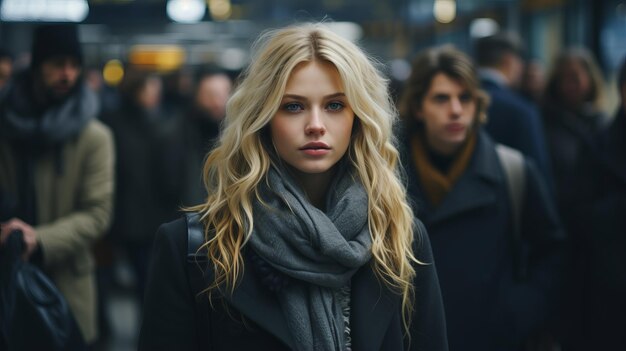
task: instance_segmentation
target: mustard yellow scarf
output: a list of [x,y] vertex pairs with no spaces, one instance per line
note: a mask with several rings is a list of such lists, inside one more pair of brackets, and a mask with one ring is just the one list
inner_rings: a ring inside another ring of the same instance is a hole
[[412,156],[418,175],[423,190],[430,203],[434,207],[438,207],[460,177],[465,172],[475,148],[476,140],[475,132],[469,135],[467,140],[463,146],[457,153],[452,162],[451,166],[446,174],[444,174],[432,165],[426,147],[424,138],[417,132],[411,140]]

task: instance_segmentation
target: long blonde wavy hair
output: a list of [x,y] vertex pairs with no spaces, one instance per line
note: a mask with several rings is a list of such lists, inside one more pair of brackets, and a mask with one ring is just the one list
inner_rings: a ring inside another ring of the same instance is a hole
[[259,198],[258,186],[268,172],[272,160],[262,134],[279,108],[291,72],[299,63],[317,60],[328,62],[335,66],[342,80],[344,92],[357,120],[347,154],[348,159],[356,171],[368,194],[368,223],[372,240],[373,266],[377,276],[402,296],[403,321],[407,331],[413,306],[413,280],[415,273],[412,263],[418,262],[413,254],[413,213],[406,200],[406,191],[400,180],[397,168],[398,153],[393,144],[392,126],[398,117],[388,93],[388,81],[381,76],[375,65],[356,45],[334,33],[320,23],[295,25],[267,32],[254,45],[261,48],[243,74],[240,82],[227,105],[223,129],[216,147],[208,154],[204,167],[203,177],[208,194],[205,203],[190,209],[201,212],[209,258],[215,272],[215,280],[207,291],[223,286],[233,291],[243,269],[242,249],[252,233],[253,223],[252,202]]

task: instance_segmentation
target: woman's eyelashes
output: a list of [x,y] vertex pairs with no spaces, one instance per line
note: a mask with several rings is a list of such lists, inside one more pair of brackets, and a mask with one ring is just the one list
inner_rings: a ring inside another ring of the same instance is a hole
[[288,112],[296,113],[301,111],[304,110],[304,106],[300,103],[294,102],[288,102],[283,105],[283,109]]
[[[282,109],[287,112],[293,113],[297,113],[305,110],[305,104],[298,102],[287,102],[282,105]],[[345,103],[341,101],[331,101],[325,105],[324,110],[331,112],[339,112],[343,110],[345,106]]]
[[345,106],[343,102],[337,101],[333,101],[329,103],[326,108],[329,111],[334,112],[338,112],[342,110],[343,110],[344,106]]

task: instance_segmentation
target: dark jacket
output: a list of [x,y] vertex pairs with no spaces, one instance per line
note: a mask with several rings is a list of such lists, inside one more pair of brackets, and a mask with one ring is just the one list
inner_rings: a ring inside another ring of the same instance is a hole
[[[254,270],[248,268],[249,264],[244,265],[243,277],[232,296],[216,296],[213,301],[213,308],[208,311],[198,311],[188,281],[188,267],[185,259],[187,251],[187,227],[184,220],[178,220],[161,226],[157,234],[145,298],[143,322],[140,334],[139,350],[198,350],[195,320],[195,313],[209,313],[211,350],[293,350],[293,344],[284,319],[273,294],[261,284]],[[377,280],[370,265],[364,265],[351,280],[351,324],[352,350],[403,350],[403,330],[400,309],[400,297],[389,290]],[[434,265],[417,266],[415,312],[412,325],[411,350],[447,350],[443,308]],[[419,244],[418,258],[426,262],[433,262],[428,239],[425,235]]]
[[468,167],[438,208],[433,208],[424,195],[415,166],[408,150],[404,151],[403,159],[408,179],[409,196],[415,201],[415,213],[424,223],[430,236],[445,307],[450,350],[518,350],[525,338],[544,324],[548,318],[558,290],[560,254],[558,248],[563,236],[554,207],[543,182],[531,160],[526,163],[526,188],[522,219],[523,252],[526,259],[527,276],[522,282],[514,278],[511,212],[505,174],[495,150],[495,144],[485,132],[479,131],[474,153]]
[[162,170],[165,166],[159,149],[161,142],[159,126],[162,122],[157,115],[151,115],[146,111],[129,101],[124,101],[119,110],[103,115],[102,120],[113,130],[116,146],[116,191],[113,221],[111,231],[112,238],[116,241],[126,244],[141,245],[148,246],[152,244],[154,234],[159,225],[166,220],[162,190],[163,176]]
[[167,139],[162,145],[160,153],[163,157],[164,163],[169,167],[164,167],[162,171],[166,184],[163,189],[169,209],[169,215],[176,214],[169,219],[175,219],[180,215],[179,210],[182,206],[188,207],[202,203],[206,198],[207,194],[202,177],[205,158],[216,142],[220,129],[220,124],[196,109],[192,108],[177,119],[175,125],[166,134]]
[[580,178],[576,188],[583,193],[577,201],[576,211],[573,216],[573,228],[572,232],[574,248],[570,289],[578,294],[579,299],[570,308],[574,313],[566,315],[565,320],[570,322],[568,340],[572,350],[626,350],[626,259],[626,113],[620,110],[609,128],[598,139],[596,152],[582,159],[584,165],[580,168],[587,171],[588,176]]
[[573,228],[570,222],[571,206],[576,204],[578,193],[572,190],[584,170],[578,167],[588,162],[582,157],[589,157],[593,152],[598,134],[607,124],[607,117],[601,112],[591,108],[576,113],[570,112],[561,106],[551,103],[543,107],[544,124],[554,178],[557,204],[565,225],[571,230]]
[[481,86],[492,98],[487,113],[488,118],[485,129],[496,142],[509,146],[520,151],[526,156],[531,158],[536,164],[544,178],[550,192],[552,193],[553,187],[552,172],[541,118],[536,108],[513,91],[508,88],[488,79],[481,79]]

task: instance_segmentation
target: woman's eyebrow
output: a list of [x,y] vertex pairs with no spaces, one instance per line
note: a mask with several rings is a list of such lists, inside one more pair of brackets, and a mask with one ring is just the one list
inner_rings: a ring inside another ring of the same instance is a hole
[[[282,97],[285,98],[290,98],[298,100],[309,100],[305,97],[300,95],[294,94],[286,94]],[[324,100],[325,99],[340,97],[345,97],[345,93],[341,92],[337,92],[329,95],[324,96]]]
[[289,98],[297,100],[309,100],[306,97],[294,94],[285,94],[284,96],[283,94],[283,99],[285,98]]

